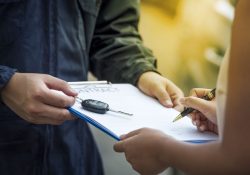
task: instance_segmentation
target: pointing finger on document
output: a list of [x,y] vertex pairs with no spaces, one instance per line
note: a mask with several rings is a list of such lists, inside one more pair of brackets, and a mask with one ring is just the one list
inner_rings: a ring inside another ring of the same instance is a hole
[[175,109],[179,110],[183,109],[179,102],[179,98],[183,97],[183,92],[171,81],[157,73],[153,72],[145,72],[147,73],[143,73],[139,79],[138,84],[137,84],[140,90],[146,94],[152,97],[157,98],[160,103],[164,106],[170,108],[174,107]]

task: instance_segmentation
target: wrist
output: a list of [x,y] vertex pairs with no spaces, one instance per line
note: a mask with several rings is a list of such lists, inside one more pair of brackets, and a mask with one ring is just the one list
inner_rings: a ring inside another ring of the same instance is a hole
[[142,73],[140,75],[136,82],[136,86],[140,88],[141,85],[144,84],[145,80],[147,81],[148,77],[157,76],[161,76],[161,74],[155,70],[147,70],[149,71],[145,71]]
[[139,88],[140,88],[146,84],[146,83],[150,83],[152,81],[148,81],[154,79],[156,77],[158,77],[162,75],[158,72],[154,71],[148,71],[143,73],[142,73],[138,79],[136,86]]
[[162,141],[162,143],[160,145],[161,154],[158,155],[160,155],[159,157],[159,161],[163,163],[162,164],[166,166],[167,167],[174,166],[174,161],[177,155],[176,154],[176,150],[178,153],[178,145],[180,142],[174,139],[169,136],[166,136]]

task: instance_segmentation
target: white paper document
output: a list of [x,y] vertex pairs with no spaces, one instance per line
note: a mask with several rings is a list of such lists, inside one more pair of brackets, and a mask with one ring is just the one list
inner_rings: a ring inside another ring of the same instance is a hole
[[187,117],[184,118],[174,123],[172,121],[179,113],[178,111],[164,107],[155,99],[147,96],[135,87],[129,84],[106,84],[102,85],[71,85],[75,90],[79,92],[78,98],[79,97],[84,100],[87,99],[92,99],[104,102],[109,104],[110,109],[127,112],[133,114],[132,116],[123,115],[109,111],[104,114],[99,114],[84,110],[78,100],[70,109],[73,114],[92,124],[114,138],[118,140],[120,135],[125,134],[134,130],[145,127],[159,130],[179,140],[193,142],[202,142],[206,141],[217,140],[217,135],[209,132],[202,133],[197,131],[196,127],[191,124],[191,120]]

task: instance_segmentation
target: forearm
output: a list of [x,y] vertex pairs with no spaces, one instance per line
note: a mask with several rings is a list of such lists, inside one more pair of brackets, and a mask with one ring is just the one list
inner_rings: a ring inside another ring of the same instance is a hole
[[[235,164],[236,160],[234,158],[232,154],[224,149],[221,142],[213,142],[206,144],[191,144],[175,141],[170,142],[172,143],[165,143],[165,147],[163,151],[162,158],[160,159],[165,160],[165,164],[175,168],[179,169],[188,174],[197,175],[201,175],[199,174],[205,175],[228,174],[226,175],[235,174],[244,171],[240,165]],[[164,141],[167,142],[167,140]]]
[[139,1],[129,0],[123,1],[112,0],[103,2],[97,22],[90,53],[91,61],[91,65],[90,69],[98,78],[103,79],[107,79],[113,82],[127,82],[135,84],[142,73],[149,71],[156,71],[156,60],[153,56],[151,51],[145,47],[143,45],[141,37],[138,32],[139,12]]

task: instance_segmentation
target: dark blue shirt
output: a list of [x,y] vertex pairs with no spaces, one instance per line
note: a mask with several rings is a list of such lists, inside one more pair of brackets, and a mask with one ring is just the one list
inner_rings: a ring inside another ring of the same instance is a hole
[[[113,82],[128,82],[135,84],[142,73],[146,71],[155,71],[155,60],[149,50],[143,46],[138,30],[139,11],[138,9],[139,1],[131,0],[111,0],[107,1],[95,0],[0,0],[0,90],[5,87],[9,80],[16,71],[23,72],[49,74],[67,81],[82,81],[87,79],[87,72],[91,71],[100,79],[106,79]],[[0,174],[39,175],[49,174],[54,175],[81,175],[102,174],[102,166],[99,154],[87,124],[80,120],[68,121],[59,126],[31,124],[23,120],[1,102],[0,107]]]

